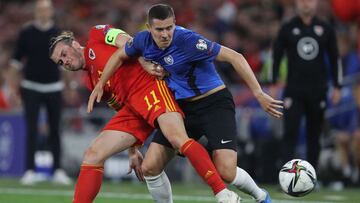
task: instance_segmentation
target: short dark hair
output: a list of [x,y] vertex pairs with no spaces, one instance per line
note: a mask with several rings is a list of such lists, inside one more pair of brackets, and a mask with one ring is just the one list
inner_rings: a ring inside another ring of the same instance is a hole
[[176,16],[175,15],[172,7],[166,4],[155,4],[149,9],[148,14],[148,23],[151,24],[153,19],[165,20],[166,19],[172,17]]
[[75,38],[73,32],[69,31],[62,31],[58,36],[54,37],[50,40],[49,55],[51,57],[54,51],[55,47],[59,42],[63,42],[70,45]]

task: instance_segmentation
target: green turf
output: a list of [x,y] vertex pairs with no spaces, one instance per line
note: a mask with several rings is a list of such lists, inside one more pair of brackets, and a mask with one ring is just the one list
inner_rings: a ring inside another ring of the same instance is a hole
[[[21,186],[16,179],[0,179],[0,203],[71,203],[74,186],[63,187],[65,186],[57,186],[50,183],[41,183],[34,186]],[[96,199],[95,203],[148,203],[152,202],[151,198],[147,191],[145,183],[133,183],[129,182],[115,183],[105,182],[100,193]],[[293,203],[301,202],[316,203],[356,203],[360,202],[360,188],[352,189],[347,189],[340,192],[336,192],[324,189],[312,193],[302,198],[298,198],[290,197],[280,192],[278,186],[265,186],[271,195],[273,202],[286,203],[286,202]],[[193,184],[189,185],[179,184],[173,184],[174,203],[187,203],[192,202],[196,203],[215,202],[209,189],[204,184]],[[248,196],[242,193],[239,193],[243,199],[242,203],[246,203],[255,202]]]

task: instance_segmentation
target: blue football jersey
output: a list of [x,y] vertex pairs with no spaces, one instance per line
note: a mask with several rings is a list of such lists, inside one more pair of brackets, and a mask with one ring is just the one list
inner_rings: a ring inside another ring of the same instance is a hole
[[173,92],[176,99],[181,99],[193,97],[204,93],[224,84],[216,70],[213,62],[220,50],[221,46],[192,31],[179,26],[176,26],[171,44],[165,49],[160,49],[153,40],[149,31],[142,31],[135,35],[134,39],[126,44],[125,49],[127,55],[131,57],[134,56],[143,56],[147,60],[157,63],[164,67],[170,74],[165,79],[169,87]]

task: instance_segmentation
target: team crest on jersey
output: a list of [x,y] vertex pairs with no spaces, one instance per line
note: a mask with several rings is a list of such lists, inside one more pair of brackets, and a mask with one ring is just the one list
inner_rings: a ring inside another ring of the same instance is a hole
[[89,58],[92,60],[94,60],[96,57],[95,53],[90,47],[89,52]]
[[167,55],[169,56],[164,57],[164,61],[169,65],[172,65],[174,62],[173,57],[171,55]]
[[205,41],[206,40],[200,39],[199,39],[196,45],[196,47],[197,49],[202,51],[207,50],[207,45]]
[[319,25],[315,25],[317,26],[314,26],[314,32],[319,36],[323,35],[324,31],[323,27]]

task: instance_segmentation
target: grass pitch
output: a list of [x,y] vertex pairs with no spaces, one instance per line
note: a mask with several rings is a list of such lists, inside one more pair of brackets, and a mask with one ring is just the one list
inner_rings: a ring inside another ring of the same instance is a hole
[[[0,179],[0,203],[70,203],[72,199],[74,185],[70,186],[60,186],[45,182],[37,184],[33,186],[22,186],[19,184],[17,179]],[[264,187],[269,191],[274,203],[298,203],[302,202],[307,203],[356,203],[360,202],[360,188],[346,189],[342,191],[338,192],[322,189],[315,191],[304,197],[299,198],[291,197],[281,192],[277,185],[268,185]],[[124,182],[118,183],[104,182],[100,192],[94,203],[149,203],[153,202],[147,190],[145,183],[131,182]],[[192,202],[197,203],[201,203],[216,202],[209,188],[203,184],[192,184],[190,185],[174,183],[173,186],[174,202],[179,203],[188,203]],[[242,203],[248,203],[255,202],[251,197],[243,193],[238,192],[243,199]]]

